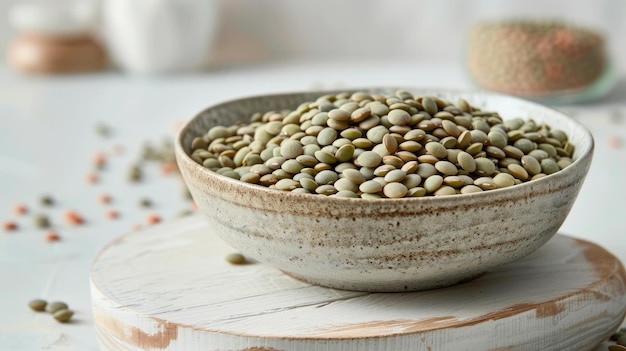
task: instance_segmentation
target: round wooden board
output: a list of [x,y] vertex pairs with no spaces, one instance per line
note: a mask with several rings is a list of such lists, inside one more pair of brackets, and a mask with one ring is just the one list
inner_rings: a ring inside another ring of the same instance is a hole
[[273,351],[280,350],[350,351],[395,350],[502,350],[589,350],[606,340],[620,325],[626,312],[626,275],[620,262],[600,246],[558,234],[538,251],[523,259],[496,269],[472,281],[449,288],[409,293],[372,293],[336,290],[305,284],[263,264],[230,265],[224,258],[235,251],[219,239],[206,218],[195,215],[122,236],[108,245],[94,261],[91,273],[92,302],[97,333],[102,350],[171,350],[184,351],[207,350]]

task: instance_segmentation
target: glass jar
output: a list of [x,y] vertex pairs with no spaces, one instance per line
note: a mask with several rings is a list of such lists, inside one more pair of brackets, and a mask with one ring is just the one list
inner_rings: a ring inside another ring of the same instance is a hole
[[612,39],[615,27],[621,22],[620,14],[624,12],[624,5],[616,1],[517,1],[497,2],[486,0],[474,1],[471,12],[472,24],[467,36],[465,60],[464,64],[472,80],[479,86],[485,89],[550,103],[567,103],[591,101],[602,97],[611,91],[617,80],[618,75],[615,66],[615,53]]

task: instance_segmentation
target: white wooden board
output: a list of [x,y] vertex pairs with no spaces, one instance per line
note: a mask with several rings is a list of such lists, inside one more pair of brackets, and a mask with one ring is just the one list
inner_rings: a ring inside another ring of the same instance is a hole
[[198,214],[122,236],[104,249],[93,263],[91,275],[92,302],[96,329],[102,350],[166,350],[173,351],[218,350],[264,351],[289,350],[339,351],[398,350],[426,351],[445,350],[573,350],[589,350],[606,340],[620,325],[626,312],[626,275],[620,262],[600,246],[558,234],[541,249],[521,260],[499,268],[472,281],[449,288],[409,293],[370,293],[336,290],[308,285],[262,264],[232,265],[225,261],[224,256],[235,251],[220,240],[208,221]]

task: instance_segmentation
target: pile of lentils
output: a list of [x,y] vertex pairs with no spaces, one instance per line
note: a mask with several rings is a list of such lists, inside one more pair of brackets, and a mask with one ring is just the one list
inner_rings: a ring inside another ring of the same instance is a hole
[[478,84],[487,89],[507,93],[525,95],[542,95],[583,88],[595,82],[605,69],[606,59],[604,38],[595,31],[557,21],[516,20],[501,22],[489,22],[476,24],[470,33],[467,48],[467,62],[469,73]]
[[496,112],[484,111],[472,106],[464,99],[459,99],[456,105],[437,97],[428,96],[416,97],[406,91],[397,91],[394,97],[360,92],[321,96],[315,101],[302,103],[294,110],[259,112],[252,115],[249,122],[226,126],[214,126],[202,136],[192,139],[191,158],[205,167],[222,175],[250,183],[285,191],[341,197],[371,199],[453,195],[473,193],[508,187],[555,173],[571,164],[574,149],[565,132],[534,121],[518,118],[503,120]]

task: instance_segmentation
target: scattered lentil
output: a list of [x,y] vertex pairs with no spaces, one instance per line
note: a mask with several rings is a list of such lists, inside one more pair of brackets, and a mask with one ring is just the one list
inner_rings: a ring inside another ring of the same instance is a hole
[[69,210],[64,213],[64,218],[67,223],[71,225],[80,225],[84,223],[84,219],[76,212],[71,210]]
[[38,215],[34,217],[35,226],[38,228],[49,228],[50,226],[50,221],[48,217],[44,215]]
[[152,201],[150,199],[146,198],[141,198],[139,202],[139,206],[144,208],[148,208],[152,207]]
[[119,212],[115,210],[107,210],[105,214],[106,219],[111,220],[113,220],[119,218]]
[[142,172],[140,167],[136,165],[132,166],[131,166],[128,171],[128,180],[131,182],[137,182],[141,180],[142,178]]
[[50,206],[54,204],[54,199],[51,197],[47,195],[45,195],[40,197],[39,201],[42,206]]
[[64,302],[59,301],[55,301],[55,302],[48,303],[45,308],[45,311],[49,313],[54,313],[60,310],[66,310],[68,309],[68,305]]
[[45,311],[45,310],[47,303],[48,302],[42,299],[35,299],[30,301],[29,300],[28,306],[34,311],[40,312]]
[[111,128],[107,125],[101,122],[99,122],[95,124],[95,132],[100,136],[104,138],[107,138],[111,136]]
[[93,173],[88,173],[85,177],[85,182],[86,180],[87,184],[95,184],[99,182],[99,178],[97,174]]
[[166,175],[173,174],[179,172],[179,169],[176,163],[172,162],[165,162],[160,165],[160,168],[161,174]]
[[26,206],[22,204],[16,204],[13,208],[13,213],[17,215],[23,215],[29,212]]
[[622,143],[622,139],[618,136],[611,136],[607,138],[607,146],[611,149],[618,149],[621,147]]
[[246,257],[239,253],[231,253],[226,256],[225,259],[228,263],[235,265],[238,265],[246,263]]
[[55,232],[49,232],[45,234],[44,239],[47,242],[56,242],[60,240],[61,239],[59,235]]
[[100,194],[98,197],[98,203],[103,204],[107,204],[111,203],[112,200],[110,195],[106,194]]
[[106,156],[102,153],[99,152],[93,155],[92,161],[93,165],[98,169],[101,169],[105,167],[106,163]]
[[17,230],[18,227],[16,223],[11,221],[8,221],[3,223],[3,228],[5,232],[8,232]]
[[[300,105],[295,111],[256,113],[249,124],[239,122],[232,126],[214,126],[201,138],[193,139],[191,156],[196,162],[220,174],[251,183],[286,191],[368,199],[416,196],[465,194],[515,185],[553,173],[571,164],[573,149],[565,133],[534,121],[518,119],[502,120],[497,112],[480,110],[461,98],[457,106],[436,97],[413,97],[410,93],[400,92],[394,96],[388,97],[364,93],[344,94],[340,97],[326,97]],[[241,143],[241,134],[248,137],[245,143]]]
[[151,214],[147,216],[146,215],[145,222],[147,225],[151,225],[159,223],[161,220],[161,219],[158,215],[154,214]]
[[53,313],[53,315],[54,319],[61,323],[66,323],[70,321],[74,313],[73,311],[66,309],[62,309]]

